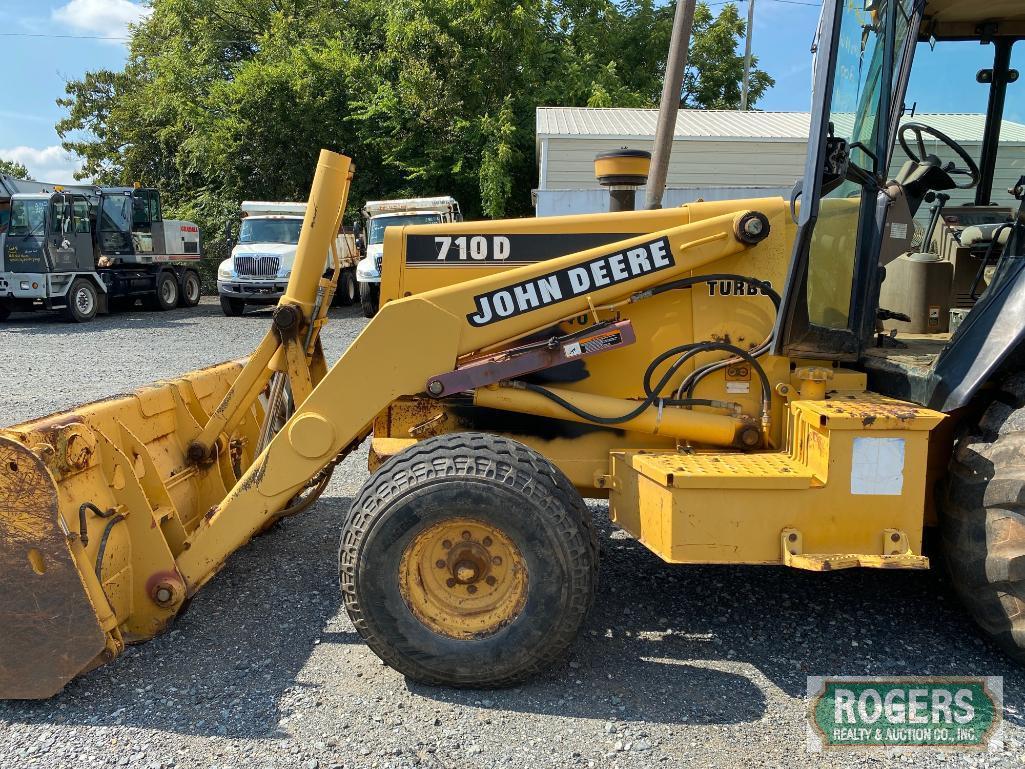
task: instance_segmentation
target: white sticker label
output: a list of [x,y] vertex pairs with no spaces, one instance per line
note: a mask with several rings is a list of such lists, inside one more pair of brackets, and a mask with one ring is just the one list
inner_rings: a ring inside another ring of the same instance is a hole
[[750,393],[750,382],[726,381],[726,392],[730,394],[746,394]]
[[563,346],[564,353],[567,358],[573,358],[581,355],[581,346],[577,341]]
[[898,496],[902,494],[905,456],[905,440],[901,438],[855,438],[853,444],[851,482],[851,494],[856,495],[885,495]]
[[890,223],[890,234],[891,238],[901,240],[906,240],[908,236],[908,225],[905,223]]

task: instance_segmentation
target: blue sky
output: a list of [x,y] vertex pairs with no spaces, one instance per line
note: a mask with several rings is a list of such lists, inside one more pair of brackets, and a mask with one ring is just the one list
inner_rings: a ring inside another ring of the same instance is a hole
[[[81,39],[87,37],[117,37],[126,35],[126,25],[141,18],[147,11],[142,0],[0,0],[0,43],[5,81],[0,102],[0,157],[24,162],[36,178],[57,182],[71,181],[76,161],[63,152],[53,127],[64,113],[54,102],[63,94],[65,81],[81,77],[86,70],[123,67],[126,49],[118,40]],[[776,86],[757,105],[764,110],[807,110],[810,104],[811,60],[810,49],[820,9],[799,3],[813,0],[757,0],[753,44],[760,66],[776,78]],[[991,64],[991,49],[965,42],[931,53],[922,49],[910,90],[909,101],[917,101],[919,111],[984,112],[987,90],[973,81],[976,70]],[[1009,91],[1007,118],[1025,122],[1025,77]],[[1015,65],[1024,70],[1025,44],[1020,44],[1015,53]],[[746,2],[740,2],[742,15],[747,13]]]

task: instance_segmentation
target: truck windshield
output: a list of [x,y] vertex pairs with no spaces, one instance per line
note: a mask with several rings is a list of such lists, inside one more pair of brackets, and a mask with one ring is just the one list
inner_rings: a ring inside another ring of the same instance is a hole
[[373,245],[383,243],[385,229],[388,227],[397,226],[441,223],[442,219],[439,213],[424,213],[422,214],[410,214],[383,216],[372,218],[369,224],[369,235],[368,244]]
[[11,209],[10,236],[26,236],[44,232],[45,215],[48,204],[48,200],[13,200]]
[[298,244],[303,221],[299,218],[290,219],[282,218],[247,218],[242,221],[238,242],[242,244],[257,243]]

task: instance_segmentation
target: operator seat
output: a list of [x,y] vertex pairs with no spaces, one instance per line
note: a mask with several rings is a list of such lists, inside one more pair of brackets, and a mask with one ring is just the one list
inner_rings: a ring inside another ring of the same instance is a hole
[[1007,243],[1013,229],[1007,226],[1010,222],[998,223],[975,225],[970,226],[961,231],[959,241],[962,246],[975,250],[983,247],[987,248],[996,235],[997,243],[1002,249]]

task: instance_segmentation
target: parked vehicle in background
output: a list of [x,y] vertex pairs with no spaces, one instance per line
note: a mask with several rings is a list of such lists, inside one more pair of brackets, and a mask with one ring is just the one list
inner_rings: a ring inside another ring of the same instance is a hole
[[140,298],[151,309],[166,310],[179,306],[195,306],[201,298],[201,283],[197,267],[201,254],[199,227],[192,222],[164,219],[158,190],[137,187],[65,186],[19,180],[0,175],[0,321],[12,312],[39,309],[62,309],[69,320],[82,323],[121,304],[132,304]]
[[[306,209],[305,202],[268,202],[246,201],[241,204],[241,222],[238,239],[232,249],[231,256],[219,265],[217,283],[222,311],[229,316],[241,316],[247,305],[275,305],[286,289],[295,257]],[[344,228],[337,235],[335,243],[342,266],[335,298],[337,304],[348,306],[356,301],[358,294],[355,275],[359,254],[353,232]],[[325,276],[334,270],[329,252],[325,258]]]
[[461,221],[462,217],[458,202],[450,196],[438,197],[369,201],[363,206],[362,213],[366,227],[366,253],[357,266],[356,275],[359,286],[359,295],[364,315],[369,318],[373,317],[379,308],[384,232],[387,227],[396,226],[443,223]]

